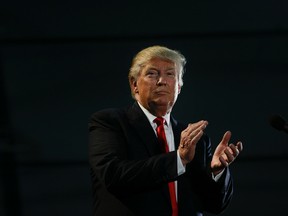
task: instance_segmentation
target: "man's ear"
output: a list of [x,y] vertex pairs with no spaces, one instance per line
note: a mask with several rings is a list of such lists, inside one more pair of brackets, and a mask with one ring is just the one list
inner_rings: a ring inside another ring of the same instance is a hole
[[134,78],[130,78],[129,83],[130,81],[130,86],[132,92],[133,90],[134,94],[139,92],[138,89],[137,84],[137,80]]
[[181,87],[178,83],[178,93],[179,95],[181,91]]

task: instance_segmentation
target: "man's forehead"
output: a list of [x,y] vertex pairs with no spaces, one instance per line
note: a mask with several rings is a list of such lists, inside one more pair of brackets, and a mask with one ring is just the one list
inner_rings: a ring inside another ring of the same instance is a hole
[[146,64],[147,67],[154,67],[156,68],[160,66],[164,67],[162,66],[168,67],[172,69],[175,69],[176,67],[176,63],[171,60],[167,59],[157,58],[153,58],[149,60]]

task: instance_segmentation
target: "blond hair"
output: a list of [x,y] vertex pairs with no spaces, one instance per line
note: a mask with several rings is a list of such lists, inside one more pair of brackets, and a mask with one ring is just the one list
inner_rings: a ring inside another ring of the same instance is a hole
[[183,82],[184,68],[186,63],[186,59],[185,58],[179,51],[173,50],[163,46],[152,46],[142,50],[133,58],[128,77],[130,82],[131,79],[137,80],[138,77],[141,71],[141,68],[149,61],[153,58],[157,58],[166,59],[171,61],[175,63],[178,69],[178,71],[177,69],[179,85],[183,87]]

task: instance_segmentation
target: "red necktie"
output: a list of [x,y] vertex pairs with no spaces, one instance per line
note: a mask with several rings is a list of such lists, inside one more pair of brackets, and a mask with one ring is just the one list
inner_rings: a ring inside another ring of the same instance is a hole
[[[168,144],[166,138],[164,127],[164,120],[162,117],[158,117],[153,121],[157,124],[157,128],[156,128],[158,139],[164,152],[169,152],[169,149]],[[175,187],[175,183],[173,182],[169,182],[168,185],[169,186],[170,198],[172,206],[172,216],[178,216],[178,205],[176,199]]]

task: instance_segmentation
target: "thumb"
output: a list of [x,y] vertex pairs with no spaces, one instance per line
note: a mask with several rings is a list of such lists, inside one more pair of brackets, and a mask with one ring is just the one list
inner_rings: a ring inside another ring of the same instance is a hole
[[230,140],[231,136],[232,135],[230,131],[226,131],[225,134],[224,134],[222,139],[220,143],[222,145],[226,145],[227,147]]

